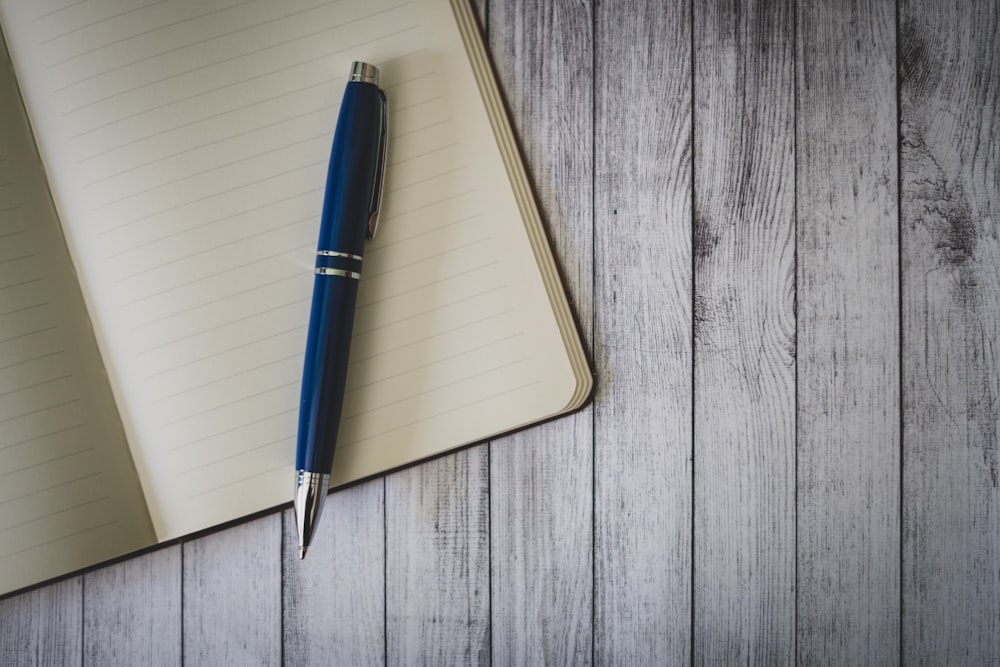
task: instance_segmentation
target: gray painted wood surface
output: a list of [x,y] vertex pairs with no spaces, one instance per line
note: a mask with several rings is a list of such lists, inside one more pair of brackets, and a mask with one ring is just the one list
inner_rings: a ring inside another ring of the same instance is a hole
[[903,473],[902,477],[903,529],[902,587],[904,660],[926,664],[997,664],[1000,660],[1000,460],[997,441],[1000,428],[1000,140],[1000,6],[990,0],[959,7],[929,0],[901,3],[899,21],[901,170]]
[[0,665],[211,664],[942,664],[1000,664],[1000,491],[998,487],[1000,300],[1000,47],[997,3],[982,0],[957,8],[930,0],[789,2],[520,2],[492,0],[477,7],[522,148],[598,374],[595,402],[576,415],[339,492],[331,500],[320,541],[298,568],[288,513],[263,518],[0,601]]
[[661,9],[653,3],[599,3],[595,20],[595,308],[597,312],[594,355],[598,379],[595,407],[595,582],[606,582],[595,587],[594,658],[598,664],[687,664],[690,657],[692,510],[692,358],[691,63],[690,6],[678,2]]
[[724,2],[694,3],[694,465],[694,557],[693,572],[694,662],[701,664],[787,664],[794,656],[795,622],[795,482],[794,67],[794,16],[791,2]]
[[899,296],[895,25],[893,5],[882,2],[857,2],[849,12],[833,3],[813,3],[799,7],[797,33],[796,117],[797,339],[797,596],[798,660],[803,664],[895,664],[898,660],[900,548]]

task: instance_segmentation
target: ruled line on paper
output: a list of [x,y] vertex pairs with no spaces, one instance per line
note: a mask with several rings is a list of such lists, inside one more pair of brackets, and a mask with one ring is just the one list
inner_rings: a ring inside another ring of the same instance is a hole
[[178,477],[202,470],[210,466],[229,461],[248,455],[265,448],[284,444],[295,438],[295,434],[291,433],[259,445],[225,456],[207,460],[203,460],[200,464],[192,467],[181,470],[175,473]]
[[444,99],[444,95],[436,95],[429,98],[413,102],[405,106],[397,107],[394,106],[389,109],[390,116],[399,114],[421,106],[429,105],[436,101]]
[[[290,65],[267,71],[198,93],[179,98],[173,98],[168,102],[154,106],[102,124],[98,126],[90,128],[68,138],[68,140],[72,141],[91,133],[137,116],[169,106],[215,93],[276,74],[280,74],[292,69],[319,61],[328,59],[332,56],[355,49],[368,43],[366,41],[304,60],[295,62]],[[388,39],[418,28],[421,26],[413,26],[379,38],[380,39]]]
[[188,341],[198,336],[213,332],[226,327],[258,317],[265,316],[275,311],[285,308],[302,304],[311,300],[310,296],[289,302],[284,302],[270,308],[261,310],[256,308],[251,314],[243,316],[203,329],[185,334],[181,337],[173,339],[155,346],[138,351],[136,356],[142,356],[162,349],[171,345]]
[[346,422],[380,410],[412,400],[470,380],[474,380],[489,374],[527,361],[530,357],[523,357],[480,371],[476,371],[464,376],[426,389],[395,400],[380,404],[367,409],[343,416],[341,421]]
[[271,474],[279,470],[284,470],[289,467],[284,464],[278,466],[272,467],[264,471],[239,478],[221,485],[216,486],[204,491],[183,497],[185,500],[189,500],[213,493],[237,484],[244,482],[260,477]]
[[[220,13],[247,4],[257,1],[255,0],[242,0],[234,4],[207,12],[196,16],[181,20],[108,42],[68,57],[50,65],[45,69],[50,70],[56,67],[99,50],[133,39],[151,34],[155,32],[196,20],[210,15]],[[82,2],[87,0],[78,0]]]
[[108,230],[100,232],[102,236],[112,231],[116,231],[132,224],[152,219],[164,214],[226,194],[242,189],[257,185],[300,171],[306,170],[328,162],[324,159],[295,167],[288,170],[259,179],[243,183],[227,189],[211,193],[193,200],[186,201],[130,221]]
[[7,500],[0,501],[0,506],[12,502],[40,494],[46,493],[73,483],[103,475],[105,471],[99,471],[90,473],[54,484],[50,484],[40,489],[13,497]]
[[459,142],[454,142],[447,145],[439,147],[429,151],[422,152],[404,159],[388,162],[387,167],[393,167],[410,162],[454,148],[460,145]]
[[270,335],[259,338],[195,359],[189,361],[146,376],[147,380],[178,370],[221,355],[245,348],[252,345],[284,335],[305,329],[306,325],[302,324]]
[[39,43],[38,46],[43,46],[69,35],[131,13],[145,9],[152,6],[167,1],[165,0],[154,0],[138,7],[134,7],[96,21],[76,27],[68,31],[52,37]]
[[[241,264],[235,267],[226,268],[213,274],[203,276],[175,285],[166,288],[154,293],[140,297],[132,301],[122,304],[122,308],[142,303],[150,299],[187,287],[194,284],[203,282],[212,278],[236,271],[244,270],[257,264],[265,263],[270,259],[283,255],[293,250],[286,249],[258,259],[252,262]],[[277,280],[282,280],[296,276],[301,276],[301,270],[296,272],[276,279]],[[233,296],[256,289],[257,285],[242,291],[233,293]]]
[[18,206],[13,206],[2,208],[0,208],[0,214],[6,213],[18,210],[20,210],[21,206],[17,205]]
[[380,352],[364,357],[356,359],[351,361],[350,366],[355,366],[363,363],[375,358],[430,340],[438,338],[445,334],[461,330],[510,313],[515,311],[514,307],[501,312],[495,313],[467,323],[446,329],[441,330],[429,335],[397,346],[392,348],[384,348]]
[[461,165],[461,166],[422,178],[416,181],[395,187],[387,191],[386,194],[390,194],[395,193],[425,184],[430,181],[454,174],[463,172],[467,169],[465,165]]
[[0,260],[0,266],[10,263],[27,259],[35,258],[35,254],[28,254],[15,257]]
[[42,278],[36,278],[30,279],[4,286],[0,286],[0,291],[20,287],[42,281]]
[[0,398],[9,395],[18,393],[63,380],[73,377],[73,374],[68,374],[55,378],[36,382],[32,384],[2,392],[0,392]]
[[95,504],[104,501],[109,500],[111,496],[106,495],[83,503],[74,504],[68,507],[45,514],[38,517],[0,528],[0,532],[2,532],[34,523],[75,510]]
[[389,269],[377,273],[373,273],[367,276],[370,280],[405,270],[426,262],[431,261],[452,253],[461,251],[469,248],[492,240],[490,236],[472,240],[455,247],[445,249],[439,252],[429,255],[423,255],[418,259],[405,263],[398,264]]
[[195,310],[208,307],[228,300],[236,296],[247,294],[259,290],[270,288],[281,283],[302,277],[301,272],[296,273],[278,280],[255,286],[249,289],[233,294],[227,294],[212,300],[169,313],[163,314],[155,319],[147,321],[132,327],[129,331],[133,332],[146,327],[158,324],[167,319],[185,314]]
[[0,313],[0,318],[19,313],[24,312],[35,309],[44,307],[50,305],[51,302],[47,301],[35,304]]
[[383,252],[387,249],[454,226],[473,220],[482,216],[482,211],[477,213],[433,227],[429,227],[420,232],[385,243],[375,247],[367,252],[366,257],[370,258],[372,255]]
[[216,245],[205,247],[198,251],[159,263],[146,265],[143,269],[114,280],[116,284],[136,277],[186,260],[213,252],[220,249],[230,247],[238,243],[276,232],[289,227],[313,221],[316,216],[308,216],[273,227],[268,228],[256,233],[246,236],[234,237]]
[[0,424],[3,424],[37,414],[76,403],[80,402],[80,399],[72,399],[52,405],[15,415],[6,419],[0,420]]
[[290,409],[286,409],[257,419],[249,422],[243,422],[231,428],[204,436],[181,444],[170,448],[168,451],[174,452],[187,447],[243,429],[245,429],[268,420],[285,415],[298,412],[298,407]]
[[212,385],[221,383],[252,372],[259,371],[268,367],[286,362],[297,357],[304,357],[304,351],[300,351],[262,364],[257,364],[249,368],[246,368],[222,377],[211,380],[198,385],[191,386],[154,400],[153,404],[159,403],[197,390],[206,388]]
[[452,274],[448,276],[405,290],[393,293],[382,298],[358,305],[358,310],[371,307],[377,304],[409,294],[453,279],[458,277],[483,270],[499,263],[499,259],[494,261]]
[[85,529],[66,535],[61,536],[23,549],[0,556],[0,560],[29,551],[74,537],[101,529],[118,523],[119,519],[115,519],[90,528]]
[[48,437],[83,428],[88,425],[85,423],[81,423],[53,431],[47,432],[43,434],[34,436],[25,440],[1,446],[0,447],[0,451],[8,450],[18,446],[29,444]]
[[0,474],[0,478],[19,473],[55,462],[95,451],[93,446],[73,452],[65,453],[55,457],[16,469],[6,471]]
[[390,142],[396,140],[427,130],[432,128],[450,123],[453,119],[449,117],[444,119],[422,126],[405,131],[407,132],[394,133],[390,130],[389,138]]
[[[340,104],[336,102],[257,126],[233,134],[221,136],[213,141],[199,143],[195,146],[163,156],[105,175],[86,184],[83,188],[89,188],[121,175],[133,172],[138,169],[160,163],[168,159],[203,149],[243,136],[266,129],[274,127],[315,114],[325,112],[333,113],[339,108]],[[152,190],[198,176],[229,165],[238,164],[239,160],[205,170],[201,172],[187,174],[182,178],[160,184],[139,192],[134,192],[120,199],[98,206],[96,210]],[[448,145],[398,161],[390,163],[390,167],[417,159],[425,155],[430,155],[459,145],[457,141]],[[274,149],[252,155],[241,159],[249,159],[295,145],[328,136],[329,132],[325,132],[298,142],[290,143]],[[202,122],[208,118],[240,111],[248,107],[240,107],[194,121],[186,125]],[[129,143],[133,143],[145,140],[154,135],[147,135]],[[410,108],[424,104],[420,102],[405,108]],[[289,95],[280,95],[268,99],[274,99],[278,97],[285,97]],[[315,88],[319,85],[313,85],[306,88]],[[434,122],[431,126],[441,124]],[[431,99],[437,99],[442,96],[438,96]]]
[[480,298],[490,293],[504,289],[507,285],[503,284],[486,289],[471,295],[456,299],[447,302],[428,309],[424,309],[412,315],[393,320],[386,321],[377,326],[367,329],[361,330],[355,329],[354,335],[358,336],[372,332],[389,326],[393,326],[447,308],[472,300]]
[[480,351],[485,348],[505,342],[524,335],[522,331],[498,339],[489,341],[473,347],[442,358],[412,368],[397,374],[390,375],[367,383],[354,386],[345,393],[345,395],[353,394],[360,390],[385,382],[396,380],[400,376],[420,371],[432,366],[450,361],[464,355]]
[[32,20],[33,23],[44,19],[50,16],[70,8],[71,7],[81,4],[88,0],[76,0],[70,4],[51,10],[44,14],[37,17]]
[[[238,244],[243,241],[248,241],[252,239],[270,234],[314,220],[315,216],[310,215],[305,217],[289,221],[273,227],[269,227],[258,232],[244,236],[236,236],[216,245],[203,247],[197,251],[166,260],[158,264],[146,264],[143,269],[117,279],[113,282],[118,283],[180,262]],[[199,231],[204,231],[204,227],[200,227]]]
[[35,361],[54,356],[64,353],[64,350],[59,350],[50,352],[38,356],[12,363],[6,365],[0,366],[0,370],[4,370]]
[[[146,246],[155,244],[161,241],[188,233],[203,231],[209,226],[266,209],[275,205],[283,203],[302,197],[314,195],[323,189],[318,187],[314,187],[279,199],[271,200],[262,204],[203,222],[195,224],[190,227],[178,230],[146,241],[109,255],[104,258],[109,260]],[[126,225],[121,225],[101,233],[101,235],[115,231]],[[134,222],[143,222],[142,218]]]
[[[51,92],[58,93],[70,87],[84,83],[93,79],[158,57],[204,44],[226,37],[259,27],[290,16],[294,16],[323,6],[330,3],[325,3],[283,16],[278,19],[269,19],[251,26],[210,37],[146,56],[91,75],[74,81]],[[166,26],[162,26],[134,35],[116,40],[91,49],[79,55],[67,59],[56,64],[62,64],[94,51],[141,36],[150,34],[161,30],[225,11],[253,1],[255,0],[245,0],[234,5],[210,11],[200,15],[175,22]],[[51,69],[54,65],[46,69]]]
[[443,415],[470,407],[499,397],[511,393],[539,384],[540,380],[534,380],[508,389],[499,391],[485,397],[464,403],[460,405],[428,415],[420,419],[414,420],[402,425],[373,434],[349,443],[348,447],[353,447],[358,445],[363,442],[394,432],[413,427],[416,424],[434,419]]
[[3,339],[0,339],[0,344],[2,344],[30,336],[54,330],[57,328],[54,324],[46,327]]
[[[139,137],[124,143],[111,146],[77,161],[78,165],[109,153],[161,135],[231,114],[242,112],[265,103],[294,96],[299,93],[329,85],[339,79],[344,79],[345,77],[339,76],[327,79],[290,91],[271,96],[257,101],[205,116],[201,116],[191,121],[168,127],[159,131]],[[206,145],[201,143],[196,148]],[[146,111],[134,115],[142,115]],[[127,117],[123,120],[133,117]]]
[[[385,86],[383,90],[388,94],[391,91],[401,87],[433,76],[437,73],[435,69],[427,72],[401,80]],[[399,59],[397,57],[381,65],[383,70],[386,68],[387,64]]]
[[[322,86],[329,85],[337,81],[347,81],[346,75],[338,75],[318,82],[256,101],[246,105],[207,116],[185,123],[167,128],[125,143],[120,144],[83,158],[78,164],[131,144],[204,121],[286,97]],[[328,54],[297,63],[285,68],[262,74],[221,86],[185,97],[174,98],[168,102],[138,111],[90,129],[70,137],[70,141],[142,115],[147,113],[179,104],[267,76],[272,74],[327,58]],[[427,50],[420,48],[387,61],[382,66],[413,56]]]
[[413,216],[414,213],[457,199],[476,192],[476,188],[471,188],[464,191],[438,199],[432,201],[426,204],[420,206],[408,207],[405,211],[386,217],[380,217],[380,224],[403,217]]
[[[399,5],[369,15],[356,20],[321,29],[307,34],[298,36],[270,45],[249,51],[217,61],[200,65],[177,73],[171,74],[113,94],[100,98],[63,112],[60,116],[65,117],[104,102],[162,83],[213,67],[219,66],[273,49],[295,43],[307,38],[317,36],[324,33],[340,29],[348,25],[373,18],[379,15],[406,6],[410,2],[406,2]],[[373,39],[365,39],[342,49],[326,53],[325,57],[360,47],[383,39],[387,39],[412,30],[418,29],[420,24],[410,26],[388,34],[379,36]],[[275,71],[282,71],[289,68],[285,67]],[[304,62],[310,62],[316,58]]]
[[[321,138],[329,136],[328,131],[323,132],[297,141],[282,144],[277,147],[263,151],[209,168],[201,171],[190,173],[176,179],[155,185],[143,190],[132,192],[119,198],[97,206],[91,210],[95,213],[112,206],[157,190],[193,179],[271,154],[303,144],[311,143]],[[326,159],[318,162],[313,162],[280,174],[281,175],[326,162]],[[227,190],[209,195],[214,196],[228,192],[233,190]],[[270,180],[274,176],[268,176],[265,180]],[[262,182],[258,181],[250,184]]]
[[185,415],[159,425],[163,428],[167,428],[190,420],[200,416],[242,403],[248,400],[267,394],[301,384],[301,380],[297,379],[278,385],[268,387],[252,394],[246,395],[234,400],[207,408],[198,412]]
[[160,163],[166,160],[199,150],[202,150],[221,143],[262,130],[278,126],[291,121],[300,119],[310,115],[338,108],[340,103],[328,105],[292,116],[286,117],[273,122],[251,128],[234,134],[221,136],[213,141],[201,142],[192,147],[151,160],[137,165],[133,165],[127,168],[111,174],[103,176],[99,179],[83,185],[85,189],[127,173]]

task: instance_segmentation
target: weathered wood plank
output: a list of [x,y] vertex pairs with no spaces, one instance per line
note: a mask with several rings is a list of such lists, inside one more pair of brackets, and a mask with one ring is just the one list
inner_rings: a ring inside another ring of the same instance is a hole
[[993,0],[958,4],[919,0],[901,2],[899,24],[902,198],[903,492],[903,659],[910,664],[1000,664],[1000,454],[997,447],[1000,424],[1000,179],[1000,8]]
[[[281,659],[281,609],[282,527],[280,514],[275,514],[183,544],[183,599],[182,603],[183,625],[182,648],[184,665],[278,665]],[[297,557],[297,550],[285,557]]]
[[380,665],[385,663],[385,562],[384,481],[378,479],[334,493],[328,498],[313,545],[304,560],[298,559],[298,538],[293,511],[287,510],[284,517],[283,578],[282,604],[285,664],[298,665]]
[[490,665],[488,448],[480,446],[429,462],[414,470],[400,472],[386,478],[386,553],[387,665]]
[[695,301],[694,386],[694,659],[697,664],[786,664],[794,661],[795,612],[794,469],[795,458],[794,171],[793,46],[794,26],[791,2],[694,2],[694,210]]
[[76,577],[0,601],[0,665],[7,667],[41,667],[49,665],[75,665],[81,663],[82,631],[82,578]]
[[806,4],[799,7],[797,33],[797,176],[798,552],[798,659],[801,664],[897,664],[899,656],[899,482],[900,478],[897,159],[896,140],[895,6],[882,2],[844,0],[839,2]]
[[[492,614],[493,661],[499,664],[588,664],[592,657],[593,569],[593,483],[592,414],[589,408],[578,414],[490,443]],[[589,2],[495,2],[489,7],[490,47],[546,224],[588,342],[592,317],[592,10]]]
[[96,666],[113,665],[180,665],[182,624],[181,611],[181,546],[171,546],[84,575],[83,622],[83,664]]
[[690,663],[691,607],[692,242],[691,237],[691,22],[689,2],[653,3],[599,3],[596,16],[595,131],[595,359],[599,381],[595,402],[595,662],[599,664],[686,664]]

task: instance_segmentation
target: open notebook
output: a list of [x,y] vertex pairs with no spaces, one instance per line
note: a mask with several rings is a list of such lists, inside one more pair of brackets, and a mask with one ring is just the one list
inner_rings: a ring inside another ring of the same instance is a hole
[[353,59],[379,64],[390,107],[389,165],[379,235],[368,247],[356,321],[349,385],[333,482],[341,485],[579,408],[589,397],[592,379],[471,12],[463,0],[248,1],[0,0],[0,24],[7,44],[0,65],[0,593],[291,501],[300,379],[325,170],[340,98]]

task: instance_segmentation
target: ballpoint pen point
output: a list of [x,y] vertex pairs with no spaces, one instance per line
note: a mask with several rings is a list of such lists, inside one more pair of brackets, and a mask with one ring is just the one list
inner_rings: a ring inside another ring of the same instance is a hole
[[307,551],[307,547],[305,546],[300,546],[299,554],[300,558],[300,560],[304,560]]

